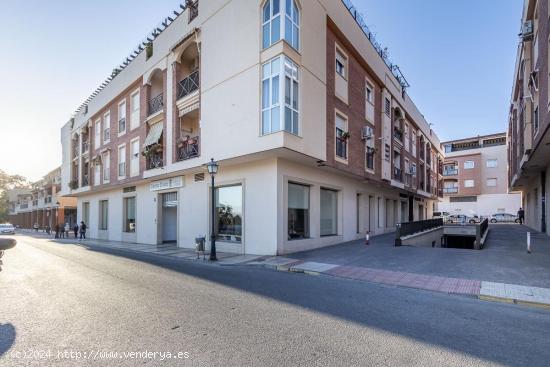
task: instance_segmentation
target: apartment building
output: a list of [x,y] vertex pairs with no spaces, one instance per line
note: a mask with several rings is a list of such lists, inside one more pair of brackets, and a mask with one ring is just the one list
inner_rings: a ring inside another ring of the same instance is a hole
[[57,224],[68,223],[72,225],[76,222],[76,198],[68,197],[64,197],[59,194],[61,187],[61,168],[59,167],[50,172],[38,181],[33,183],[30,188],[16,188],[8,191],[9,207],[9,220],[12,224],[21,228],[33,228],[36,223],[40,229],[53,228]]
[[510,189],[522,193],[522,205],[525,211],[525,224],[532,228],[550,234],[548,222],[549,215],[546,200],[550,178],[550,146],[549,119],[550,100],[548,95],[550,72],[549,66],[550,60],[548,49],[550,30],[548,24],[550,9],[547,0],[534,1],[530,0],[525,0],[523,10],[509,112],[508,145],[509,177]]
[[503,133],[480,136],[444,142],[441,145],[445,155],[443,166],[443,199],[439,206],[440,210],[458,214],[489,216],[496,213],[507,213],[516,214],[521,204],[521,193],[508,193],[507,144],[507,137],[505,132]]
[[[173,242],[182,247],[194,247],[196,236],[210,236],[210,190],[215,189],[215,221],[218,251],[269,255],[290,253],[365,237],[367,231],[374,235],[393,231],[398,222],[430,218],[442,191],[442,156],[439,140],[405,91],[408,84],[396,65],[392,64],[349,1],[247,0],[190,1],[163,22],[78,109],[75,115],[61,130],[63,150],[62,193],[78,199],[78,219],[88,223],[91,238],[154,244]],[[220,166],[213,189],[204,166],[213,157]]]

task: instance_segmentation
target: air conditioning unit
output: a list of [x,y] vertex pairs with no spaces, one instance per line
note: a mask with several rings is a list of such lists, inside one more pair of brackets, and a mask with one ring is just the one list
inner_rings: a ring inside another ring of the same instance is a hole
[[526,41],[532,39],[533,35],[533,21],[531,20],[527,20],[529,21],[524,22],[522,26],[522,30],[521,35],[523,41]]
[[372,139],[373,131],[373,130],[371,127],[367,126],[363,126],[361,130],[361,139],[365,140],[369,140]]

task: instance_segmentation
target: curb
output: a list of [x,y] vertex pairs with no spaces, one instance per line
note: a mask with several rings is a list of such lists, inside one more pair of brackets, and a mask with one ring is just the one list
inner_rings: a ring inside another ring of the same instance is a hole
[[546,309],[550,309],[550,304],[546,303],[533,302],[504,297],[499,297],[483,295],[478,295],[478,299],[486,301],[499,302],[501,303],[514,304],[531,307],[541,308]]

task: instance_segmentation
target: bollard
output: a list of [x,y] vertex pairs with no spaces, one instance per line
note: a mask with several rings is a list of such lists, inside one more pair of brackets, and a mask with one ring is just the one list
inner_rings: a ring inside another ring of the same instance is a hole
[[365,245],[368,246],[369,244],[370,231],[368,231],[366,232],[365,241]]
[[530,232],[527,232],[527,251],[530,255],[531,251],[531,239]]

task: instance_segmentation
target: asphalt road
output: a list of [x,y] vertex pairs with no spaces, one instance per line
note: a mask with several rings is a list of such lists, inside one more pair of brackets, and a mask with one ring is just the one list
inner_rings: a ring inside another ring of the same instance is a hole
[[[107,365],[294,366],[478,366],[482,365],[547,366],[550,360],[550,310],[488,302],[470,298],[326,277],[279,272],[259,268],[209,265],[142,254],[108,253],[73,245],[52,244],[42,239],[18,236],[20,243],[4,257],[4,271],[0,273],[0,366],[59,365]],[[178,357],[160,361],[167,351]]]

